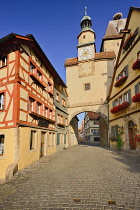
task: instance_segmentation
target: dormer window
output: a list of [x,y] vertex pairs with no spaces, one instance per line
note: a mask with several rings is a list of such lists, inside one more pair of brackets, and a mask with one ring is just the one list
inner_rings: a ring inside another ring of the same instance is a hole
[[0,67],[3,67],[7,65],[7,55],[3,55],[5,56],[1,56],[0,59]]

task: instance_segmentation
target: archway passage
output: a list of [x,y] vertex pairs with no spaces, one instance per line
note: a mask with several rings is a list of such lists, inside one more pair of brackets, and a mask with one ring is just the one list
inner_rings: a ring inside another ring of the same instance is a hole
[[91,144],[104,146],[108,147],[109,146],[108,139],[108,126],[106,121],[102,115],[100,114],[102,113],[97,113],[89,111],[90,112],[84,112],[84,116],[79,125],[78,127],[78,115],[73,117],[69,124],[70,131],[69,134],[69,138],[71,146],[76,144],[81,143]]

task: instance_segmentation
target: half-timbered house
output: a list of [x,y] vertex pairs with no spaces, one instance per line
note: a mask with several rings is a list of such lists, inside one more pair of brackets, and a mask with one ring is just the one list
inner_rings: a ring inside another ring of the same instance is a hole
[[9,177],[9,174],[26,166],[37,160],[42,156],[50,154],[56,151],[55,120],[55,107],[53,102],[54,88],[54,82],[65,85],[60,77],[46,56],[33,36],[31,35],[22,36],[17,34],[11,33],[0,40],[0,178]]

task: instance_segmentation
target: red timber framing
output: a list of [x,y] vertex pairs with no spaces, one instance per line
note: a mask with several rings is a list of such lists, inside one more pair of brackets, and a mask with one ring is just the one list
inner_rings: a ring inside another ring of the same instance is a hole
[[[54,81],[58,83],[63,83],[63,82],[47,58],[36,41],[32,35],[26,37],[15,34],[12,33],[5,37],[0,40],[0,59],[3,55],[7,55],[6,65],[0,67],[0,93],[4,99],[4,106],[1,106],[0,113],[1,116],[0,121],[0,128],[9,128],[18,126],[20,124],[27,126],[43,127],[47,129],[54,129],[55,115],[55,109],[53,103],[53,95]],[[33,104],[33,110],[31,110],[31,101]]]

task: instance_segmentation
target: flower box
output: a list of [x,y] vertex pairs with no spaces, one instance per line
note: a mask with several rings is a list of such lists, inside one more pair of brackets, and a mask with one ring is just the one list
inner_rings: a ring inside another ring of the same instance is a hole
[[140,142],[140,135],[136,135],[135,140],[138,142]]
[[140,93],[136,94],[132,97],[131,101],[132,99],[132,102],[137,103],[135,102],[140,102]]
[[129,35],[125,42],[123,46],[123,50],[127,50],[132,43],[135,38],[137,34],[136,33],[132,33],[134,34]]
[[137,60],[133,63],[132,68],[133,70],[140,69],[140,60]]
[[129,76],[124,76],[122,77],[117,81],[116,82],[114,85],[115,87],[119,87],[120,86],[125,82],[128,77]]
[[121,104],[112,108],[110,111],[113,115],[114,114],[127,108],[130,104],[130,102],[126,101]]

